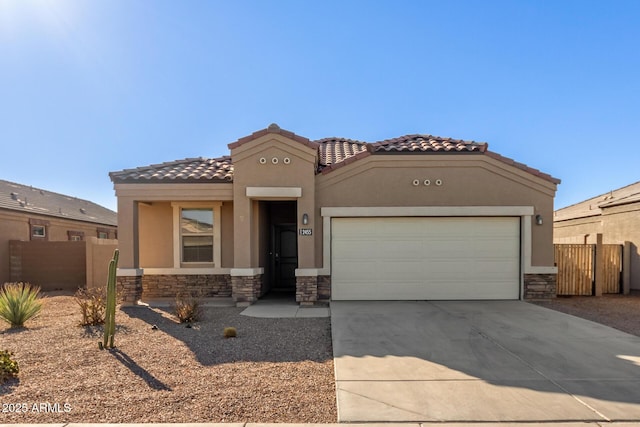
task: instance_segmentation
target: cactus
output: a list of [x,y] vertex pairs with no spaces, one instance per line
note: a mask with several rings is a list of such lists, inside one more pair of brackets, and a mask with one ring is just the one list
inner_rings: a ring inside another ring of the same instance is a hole
[[99,343],[99,348],[114,348],[115,320],[116,294],[116,275],[119,253],[118,249],[115,249],[113,257],[109,264],[109,268],[107,286],[107,295],[103,342]]

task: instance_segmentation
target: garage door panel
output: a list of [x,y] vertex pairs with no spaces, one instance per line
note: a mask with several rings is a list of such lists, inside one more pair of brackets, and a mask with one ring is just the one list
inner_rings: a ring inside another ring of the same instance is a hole
[[397,300],[408,299],[517,299],[519,295],[520,267],[519,238],[519,218],[333,218],[332,223],[332,299],[344,299]]

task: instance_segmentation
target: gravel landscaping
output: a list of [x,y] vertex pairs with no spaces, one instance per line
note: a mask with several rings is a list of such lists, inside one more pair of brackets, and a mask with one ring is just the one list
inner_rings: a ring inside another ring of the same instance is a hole
[[546,301],[536,301],[535,304],[603,324],[633,335],[640,336],[640,292],[634,291],[630,295],[606,294],[601,297],[581,296],[559,297],[555,299]]
[[[241,308],[227,307],[205,308],[203,320],[188,328],[177,322],[168,309],[136,307],[119,309],[116,314],[116,350],[98,350],[102,327],[81,327],[79,307],[70,295],[49,294],[40,317],[29,321],[24,329],[12,330],[5,324],[0,324],[0,348],[14,352],[20,367],[19,377],[0,385],[2,412],[1,423],[52,423],[75,422],[111,423],[154,422],[244,422],[333,423],[337,418],[330,326],[329,318],[262,319],[240,316]],[[226,326],[237,327],[238,337],[226,339],[221,335]]]

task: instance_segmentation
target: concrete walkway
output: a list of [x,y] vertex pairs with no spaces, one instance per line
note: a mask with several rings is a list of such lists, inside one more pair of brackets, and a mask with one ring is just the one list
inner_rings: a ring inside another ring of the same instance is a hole
[[330,317],[330,311],[328,306],[324,307],[302,307],[292,298],[285,299],[279,298],[268,298],[259,300],[248,307],[240,314],[251,317],[272,318],[305,318],[326,317]]
[[331,304],[333,345],[338,399],[338,421],[343,422],[554,422],[602,423],[610,426],[609,421],[625,421],[640,425],[640,338],[591,322],[519,301],[461,302],[337,302]]

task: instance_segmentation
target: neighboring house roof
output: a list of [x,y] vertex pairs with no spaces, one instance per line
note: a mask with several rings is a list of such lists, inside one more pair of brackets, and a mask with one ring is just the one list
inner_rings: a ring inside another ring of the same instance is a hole
[[[318,151],[318,159],[317,172],[324,174],[370,155],[383,154],[433,154],[437,153],[454,154],[484,154],[494,159],[518,168],[555,184],[561,183],[558,179],[493,152],[489,152],[487,143],[446,138],[429,135],[415,134],[371,143],[343,138],[332,137],[313,141],[282,129],[277,124],[272,124],[267,128],[256,132],[227,145],[231,150],[270,133],[283,135]],[[233,178],[233,170],[232,159],[228,156],[216,158],[205,158],[187,159],[109,173],[113,182],[127,182],[131,183],[179,181],[185,182],[231,182]]]
[[67,219],[112,226],[117,226],[117,213],[95,203],[85,200],[41,189],[4,180],[0,180],[0,209],[3,209],[27,213]]
[[602,209],[610,207],[633,203],[640,202],[640,181],[621,188],[617,189],[569,206],[557,210],[554,214],[554,221],[561,221],[579,218],[583,218],[593,216],[597,216],[602,214]]

